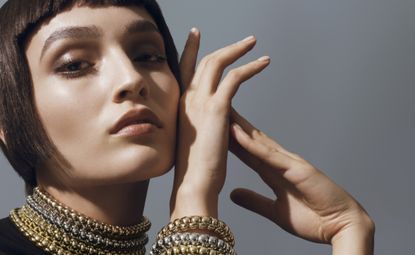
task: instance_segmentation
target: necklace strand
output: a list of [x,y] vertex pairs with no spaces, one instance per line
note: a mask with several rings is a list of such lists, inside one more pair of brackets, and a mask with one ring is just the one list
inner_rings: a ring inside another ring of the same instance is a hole
[[143,217],[141,223],[127,227],[119,227],[96,221],[69,208],[60,203],[44,192],[37,188],[35,188],[33,195],[27,197],[27,203],[20,208],[12,210],[10,214],[11,219],[22,233],[39,247],[52,254],[65,255],[73,254],[124,255],[128,254],[135,255],[145,254],[145,245],[148,241],[148,237],[145,232],[149,229],[151,224],[147,218]]

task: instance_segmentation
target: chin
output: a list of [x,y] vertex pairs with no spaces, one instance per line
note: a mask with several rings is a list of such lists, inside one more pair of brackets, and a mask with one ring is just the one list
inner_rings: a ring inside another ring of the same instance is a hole
[[59,169],[63,171],[55,171],[60,168],[49,163],[41,167],[45,169],[43,178],[48,180],[49,183],[61,184],[68,187],[73,186],[95,186],[134,183],[160,176],[168,172],[173,168],[175,160],[175,155],[174,144],[166,143],[150,146],[127,146],[122,150],[110,151],[102,151],[93,155],[83,155],[81,160],[79,160],[79,154],[69,158],[70,166],[66,169]]
[[[115,174],[108,178],[113,181],[127,183],[136,182],[146,180],[163,175],[167,173],[173,168],[174,164],[174,158],[173,154],[169,153],[159,153],[159,152],[154,155],[146,155],[141,157],[137,157],[142,159],[138,161],[136,155],[129,165],[124,164],[119,166],[114,172]],[[144,158],[146,160],[141,160]]]
[[88,176],[79,176],[75,177],[72,181],[78,185],[83,186],[90,186],[113,185],[135,183],[139,182],[160,176],[168,172],[172,169],[173,164],[169,164],[158,162],[157,166],[153,166],[152,168],[145,167],[141,164],[139,167],[129,168],[123,168],[113,169],[107,168],[105,173],[95,173]]

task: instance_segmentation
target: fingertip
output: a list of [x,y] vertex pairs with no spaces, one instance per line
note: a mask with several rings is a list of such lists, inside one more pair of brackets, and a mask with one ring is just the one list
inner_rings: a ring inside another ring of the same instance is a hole
[[241,43],[246,43],[256,41],[256,39],[254,35],[251,35],[239,41]]
[[238,132],[242,131],[242,128],[241,127],[238,123],[234,122],[232,123],[231,124],[231,128],[233,132]]
[[199,33],[199,31],[196,27],[192,27],[190,30],[191,33],[195,34]]
[[190,34],[192,37],[199,38],[200,36],[200,30],[198,28],[194,27],[193,26],[190,30]]
[[237,188],[233,190],[232,190],[229,196],[230,196],[230,198],[234,203],[239,205],[240,204],[241,196],[241,195],[244,190],[243,188]]
[[232,135],[239,144],[243,143],[244,138],[248,136],[247,135],[239,124],[235,122],[234,121],[231,125],[231,133]]
[[270,62],[271,60],[272,59],[268,56],[263,56],[259,58],[258,57],[257,61],[264,62]]

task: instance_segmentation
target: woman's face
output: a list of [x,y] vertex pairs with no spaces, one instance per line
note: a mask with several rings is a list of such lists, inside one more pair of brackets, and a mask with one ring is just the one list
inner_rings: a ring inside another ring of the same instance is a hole
[[[139,181],[163,174],[173,166],[176,131],[176,118],[179,94],[179,86],[166,61],[160,56],[166,56],[163,40],[154,21],[144,8],[136,7],[118,7],[112,6],[98,8],[82,7],[75,7],[68,11],[60,13],[40,28],[27,44],[26,52],[33,81],[35,104],[42,123],[48,135],[71,167],[68,172],[56,169],[47,163],[40,170],[48,176],[70,185],[115,184]],[[138,109],[139,114],[131,120],[136,123],[123,131],[134,131],[129,133],[113,133],[113,127],[122,116],[132,109]],[[160,119],[161,128],[149,124],[136,124],[141,121],[147,122],[149,117],[140,115],[145,107],[150,110]]]

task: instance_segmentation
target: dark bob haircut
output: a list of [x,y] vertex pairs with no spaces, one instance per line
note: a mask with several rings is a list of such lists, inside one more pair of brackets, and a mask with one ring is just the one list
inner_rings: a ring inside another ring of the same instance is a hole
[[67,166],[67,163],[47,135],[42,125],[34,103],[33,86],[30,71],[24,49],[29,39],[42,24],[58,14],[75,6],[99,7],[104,6],[139,6],[144,8],[154,19],[163,37],[168,64],[177,81],[181,85],[177,51],[171,35],[158,4],[155,0],[29,0],[9,0],[0,8],[0,126],[5,140],[0,142],[4,154],[12,166],[23,179],[26,185],[26,192],[30,194],[36,184],[36,168],[42,163],[51,160],[61,166]]

